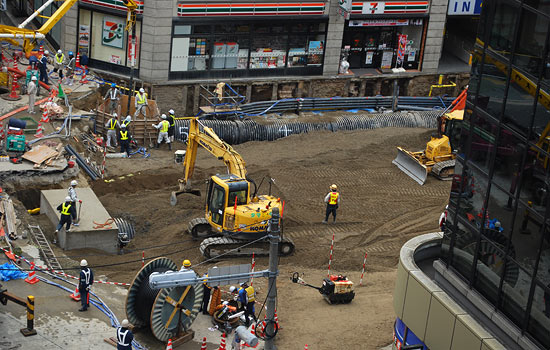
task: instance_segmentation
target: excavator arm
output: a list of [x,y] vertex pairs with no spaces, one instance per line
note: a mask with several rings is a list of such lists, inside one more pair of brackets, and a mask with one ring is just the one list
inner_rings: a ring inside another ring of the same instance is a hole
[[[198,148],[200,146],[206,150],[218,159],[223,161],[227,168],[229,174],[232,174],[244,179],[248,176],[245,166],[245,162],[238,152],[237,152],[227,143],[218,137],[212,129],[200,123],[196,117],[190,120],[187,147],[184,163],[184,177],[179,180],[179,190],[172,193],[170,201],[173,206],[177,203],[177,195],[184,193],[191,193],[196,195],[200,195],[200,191],[191,189],[190,179],[194,171]],[[200,125],[203,129],[201,132]]]

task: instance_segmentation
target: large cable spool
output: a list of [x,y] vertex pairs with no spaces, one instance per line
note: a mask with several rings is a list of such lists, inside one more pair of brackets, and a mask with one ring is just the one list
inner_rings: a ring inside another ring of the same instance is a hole
[[[178,330],[184,331],[189,329],[196,318],[200,308],[203,297],[203,288],[201,282],[193,286],[186,286],[161,289],[154,302],[150,320],[151,330],[156,338],[164,342],[171,338],[176,338]],[[175,307],[179,304],[182,308],[181,311]]]
[[149,326],[151,321],[151,312],[156,298],[161,290],[152,289],[149,285],[149,276],[154,272],[165,272],[169,270],[177,271],[178,267],[171,259],[165,257],[161,257],[152,260],[141,268],[132,282],[127,294],[126,303],[126,315],[130,323],[139,328]]

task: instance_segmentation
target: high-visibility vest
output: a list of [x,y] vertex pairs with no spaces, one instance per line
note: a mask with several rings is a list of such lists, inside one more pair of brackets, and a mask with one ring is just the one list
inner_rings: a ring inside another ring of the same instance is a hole
[[255,300],[255,291],[253,287],[251,286],[250,286],[245,289],[247,296],[248,302],[254,302]]
[[138,92],[136,95],[137,103],[140,104],[146,104],[147,100],[147,93],[145,93],[142,95]]
[[60,54],[62,55],[60,57],[57,53],[55,56],[55,57],[58,64],[62,64],[64,60],[64,54]]
[[160,123],[162,124],[161,127],[160,131],[165,133],[168,132],[169,127],[170,125],[168,121],[164,120]]
[[174,115],[170,115],[171,118],[172,116],[172,121],[170,125],[171,127],[174,126],[175,126],[175,116]]
[[126,337],[128,333],[129,330],[127,329],[124,331],[122,331],[122,327],[121,327],[117,329],[117,339],[118,345],[125,346],[129,346],[130,344],[131,343],[126,343]]
[[69,210],[71,206],[71,204],[69,204],[66,206],[64,202],[62,205],[62,209],[61,213],[62,215],[66,215],[66,216],[70,215]]
[[109,129],[112,130],[114,130],[116,128],[117,120],[113,118],[111,118],[110,121],[110,125]]
[[121,129],[120,133],[121,137],[121,140],[127,140],[128,138],[128,131],[122,131]]
[[119,93],[118,89],[114,88],[116,89],[111,89],[109,90],[110,94],[110,99],[112,100],[116,100],[117,98],[118,93]]
[[88,268],[84,269],[80,271],[84,274],[84,281],[80,280],[80,282],[81,282],[87,286],[91,284],[91,270]]
[[330,195],[329,202],[328,204],[332,205],[336,205],[338,202],[339,193],[337,192],[331,192]]

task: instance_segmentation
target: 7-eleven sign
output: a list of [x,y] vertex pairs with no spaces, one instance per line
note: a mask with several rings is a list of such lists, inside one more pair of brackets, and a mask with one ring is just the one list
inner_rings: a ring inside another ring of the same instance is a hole
[[385,6],[385,2],[363,2],[362,14],[383,14],[384,12]]

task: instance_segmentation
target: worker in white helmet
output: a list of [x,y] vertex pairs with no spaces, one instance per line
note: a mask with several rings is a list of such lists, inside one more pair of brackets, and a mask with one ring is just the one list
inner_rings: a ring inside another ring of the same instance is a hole
[[81,308],[77,311],[86,311],[89,306],[89,292],[94,281],[94,277],[93,272],[88,266],[88,260],[82,259],[80,263],[81,268],[79,280],[79,284],[78,288],[81,295]]
[[172,109],[170,109],[168,113],[167,120],[169,123],[168,135],[170,139],[170,142],[174,143],[175,125],[175,111]]
[[136,93],[135,98],[135,108],[134,119],[135,117],[136,119],[141,112],[145,118],[146,116],[146,112],[148,105],[147,94],[143,88],[139,88],[139,92]]
[[[82,205],[82,200],[78,199],[76,188],[78,184],[77,180],[72,180],[69,188],[68,189],[68,195],[71,199],[72,203],[74,206],[76,212],[76,208],[77,202],[81,205]],[[80,217],[76,217],[74,222],[73,225],[78,226],[79,226]]]
[[40,76],[39,80],[44,83],[48,85],[49,84],[47,66],[49,62],[49,51],[45,50],[42,56],[39,61],[39,68]]
[[65,232],[70,232],[71,223],[73,219],[76,219],[76,211],[75,206],[72,201],[71,197],[67,196],[64,203],[60,204],[56,209],[61,213],[60,220],[56,228],[55,232],[55,236],[53,242],[55,244],[57,243],[58,233],[65,223],[66,225]]
[[63,79],[63,70],[65,59],[65,57],[61,49],[59,49],[54,57],[53,63],[54,65],[53,73],[54,71],[55,73],[59,72],[59,76],[60,80]]
[[120,327],[117,328],[117,350],[132,350],[132,345],[131,345],[134,338],[133,334],[129,328],[130,328],[130,324],[128,320],[124,319],[121,323]]
[[336,218],[336,211],[338,208],[341,201],[341,197],[339,192],[337,190],[337,185],[333,183],[330,187],[330,192],[325,196],[324,200],[327,205],[326,208],[325,220],[323,222],[325,225],[328,221],[329,215],[332,214],[333,216],[333,222],[335,222]]
[[36,96],[38,91],[38,84],[36,76],[33,75],[27,87],[27,92],[29,96],[29,103],[28,110],[30,114],[35,114],[34,108]]
[[168,121],[167,122],[167,118],[166,114],[162,114],[161,117],[162,121],[157,124],[152,124],[152,126],[159,130],[159,134],[158,136],[156,148],[159,148],[163,140],[168,144],[169,150],[171,150],[171,144],[170,139],[168,135],[168,133],[170,125]]

